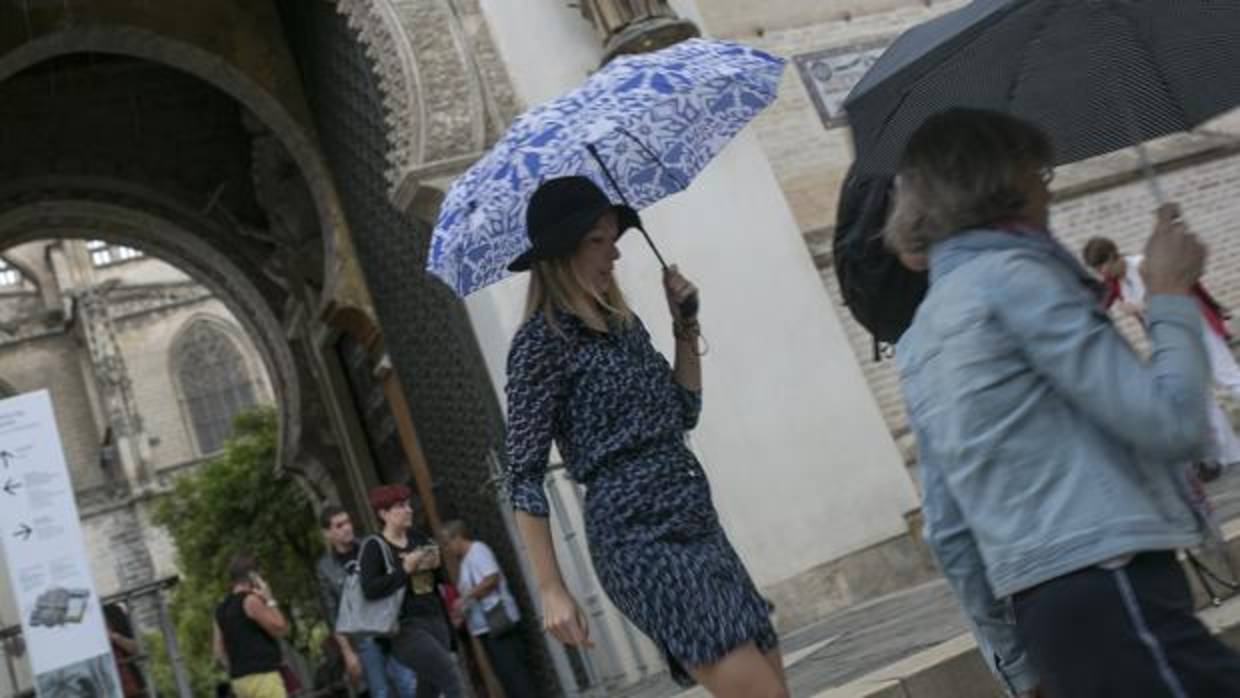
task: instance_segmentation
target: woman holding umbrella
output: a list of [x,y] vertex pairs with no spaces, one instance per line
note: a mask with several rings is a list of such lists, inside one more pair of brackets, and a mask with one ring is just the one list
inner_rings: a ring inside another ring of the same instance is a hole
[[1201,318],[1190,291],[1203,271],[1205,248],[1178,220],[1173,206],[1163,206],[1146,248],[1147,323],[1153,351],[1148,362],[1140,358],[1099,309],[1100,284],[1048,232],[1050,141],[1027,122],[996,112],[953,108],[931,117],[911,136],[897,171],[895,205],[885,235],[907,264],[929,267],[931,288],[896,351],[902,386],[919,450],[927,540],[975,628],[996,673],[1013,692],[1032,691],[1040,683],[1053,698],[1240,696],[1240,658],[1214,638],[1194,614],[1192,596],[1174,551],[1199,544],[1206,529],[1186,495],[1183,465],[1199,455],[1208,432],[1206,397],[1209,381]]
[[673,266],[665,273],[664,284],[676,339],[674,367],[657,352],[640,320],[629,309],[613,275],[619,235],[640,223],[633,208],[612,204],[591,179],[574,176],[548,180],[532,195],[526,216],[531,248],[511,263],[510,270],[531,272],[526,320],[514,337],[508,358],[508,482],[518,521],[538,579],[546,628],[563,643],[590,646],[584,613],[566,589],[557,564],[548,523],[549,507],[543,486],[551,444],[555,441],[573,479],[586,486],[585,518],[591,554],[599,579],[614,605],[662,648],[678,681],[696,680],[717,696],[787,696],[776,634],[770,621],[771,605],[759,594],[720,526],[704,471],[685,443],[685,433],[695,426],[702,405],[698,321],[681,310],[696,290]]

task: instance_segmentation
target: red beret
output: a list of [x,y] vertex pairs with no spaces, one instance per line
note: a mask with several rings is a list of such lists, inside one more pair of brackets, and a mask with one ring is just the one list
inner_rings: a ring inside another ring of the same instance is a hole
[[409,488],[401,484],[390,484],[376,487],[369,491],[368,499],[373,511],[377,512],[388,509],[401,502],[409,500],[411,496]]

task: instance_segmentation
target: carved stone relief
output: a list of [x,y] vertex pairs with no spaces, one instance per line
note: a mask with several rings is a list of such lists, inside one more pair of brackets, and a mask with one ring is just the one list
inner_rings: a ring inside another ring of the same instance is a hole
[[512,87],[477,3],[458,0],[338,0],[338,10],[345,15],[370,56],[387,113],[388,171],[389,194],[401,209],[407,208],[421,180],[458,173],[474,161],[519,112]]

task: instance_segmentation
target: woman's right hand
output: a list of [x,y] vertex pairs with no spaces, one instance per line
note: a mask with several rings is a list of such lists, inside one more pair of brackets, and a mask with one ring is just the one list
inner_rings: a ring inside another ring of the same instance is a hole
[[1178,205],[1169,203],[1159,206],[1155,228],[1146,245],[1145,257],[1141,269],[1149,294],[1187,294],[1203,273],[1206,257],[1206,248],[1195,235],[1191,233],[1180,219],[1180,211]]
[[407,574],[411,574],[418,570],[420,566],[426,557],[426,553],[420,549],[403,555],[401,559],[403,569]]
[[548,631],[557,639],[566,645],[592,648],[594,644],[590,641],[586,616],[570,593],[562,587],[542,591],[541,597],[544,620],[544,630]]

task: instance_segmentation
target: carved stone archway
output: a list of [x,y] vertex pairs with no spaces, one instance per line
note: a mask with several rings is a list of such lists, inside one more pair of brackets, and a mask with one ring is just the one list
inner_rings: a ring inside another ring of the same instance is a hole
[[251,112],[281,143],[296,163],[312,196],[323,241],[324,289],[320,300],[322,316],[331,323],[335,313],[350,308],[369,317],[374,325],[373,305],[363,282],[334,183],[318,149],[315,136],[283,103],[239,69],[215,54],[184,41],[136,27],[88,25],[68,27],[58,32],[33,39],[0,56],[0,83],[38,63],[69,54],[90,52],[128,56],[176,68],[196,77],[230,96]]
[[453,176],[472,164],[498,136],[519,111],[514,91],[477,3],[462,3],[457,0],[339,0],[337,6],[366,49],[383,98],[387,124],[387,179],[391,198],[400,210],[409,210],[424,183]]

